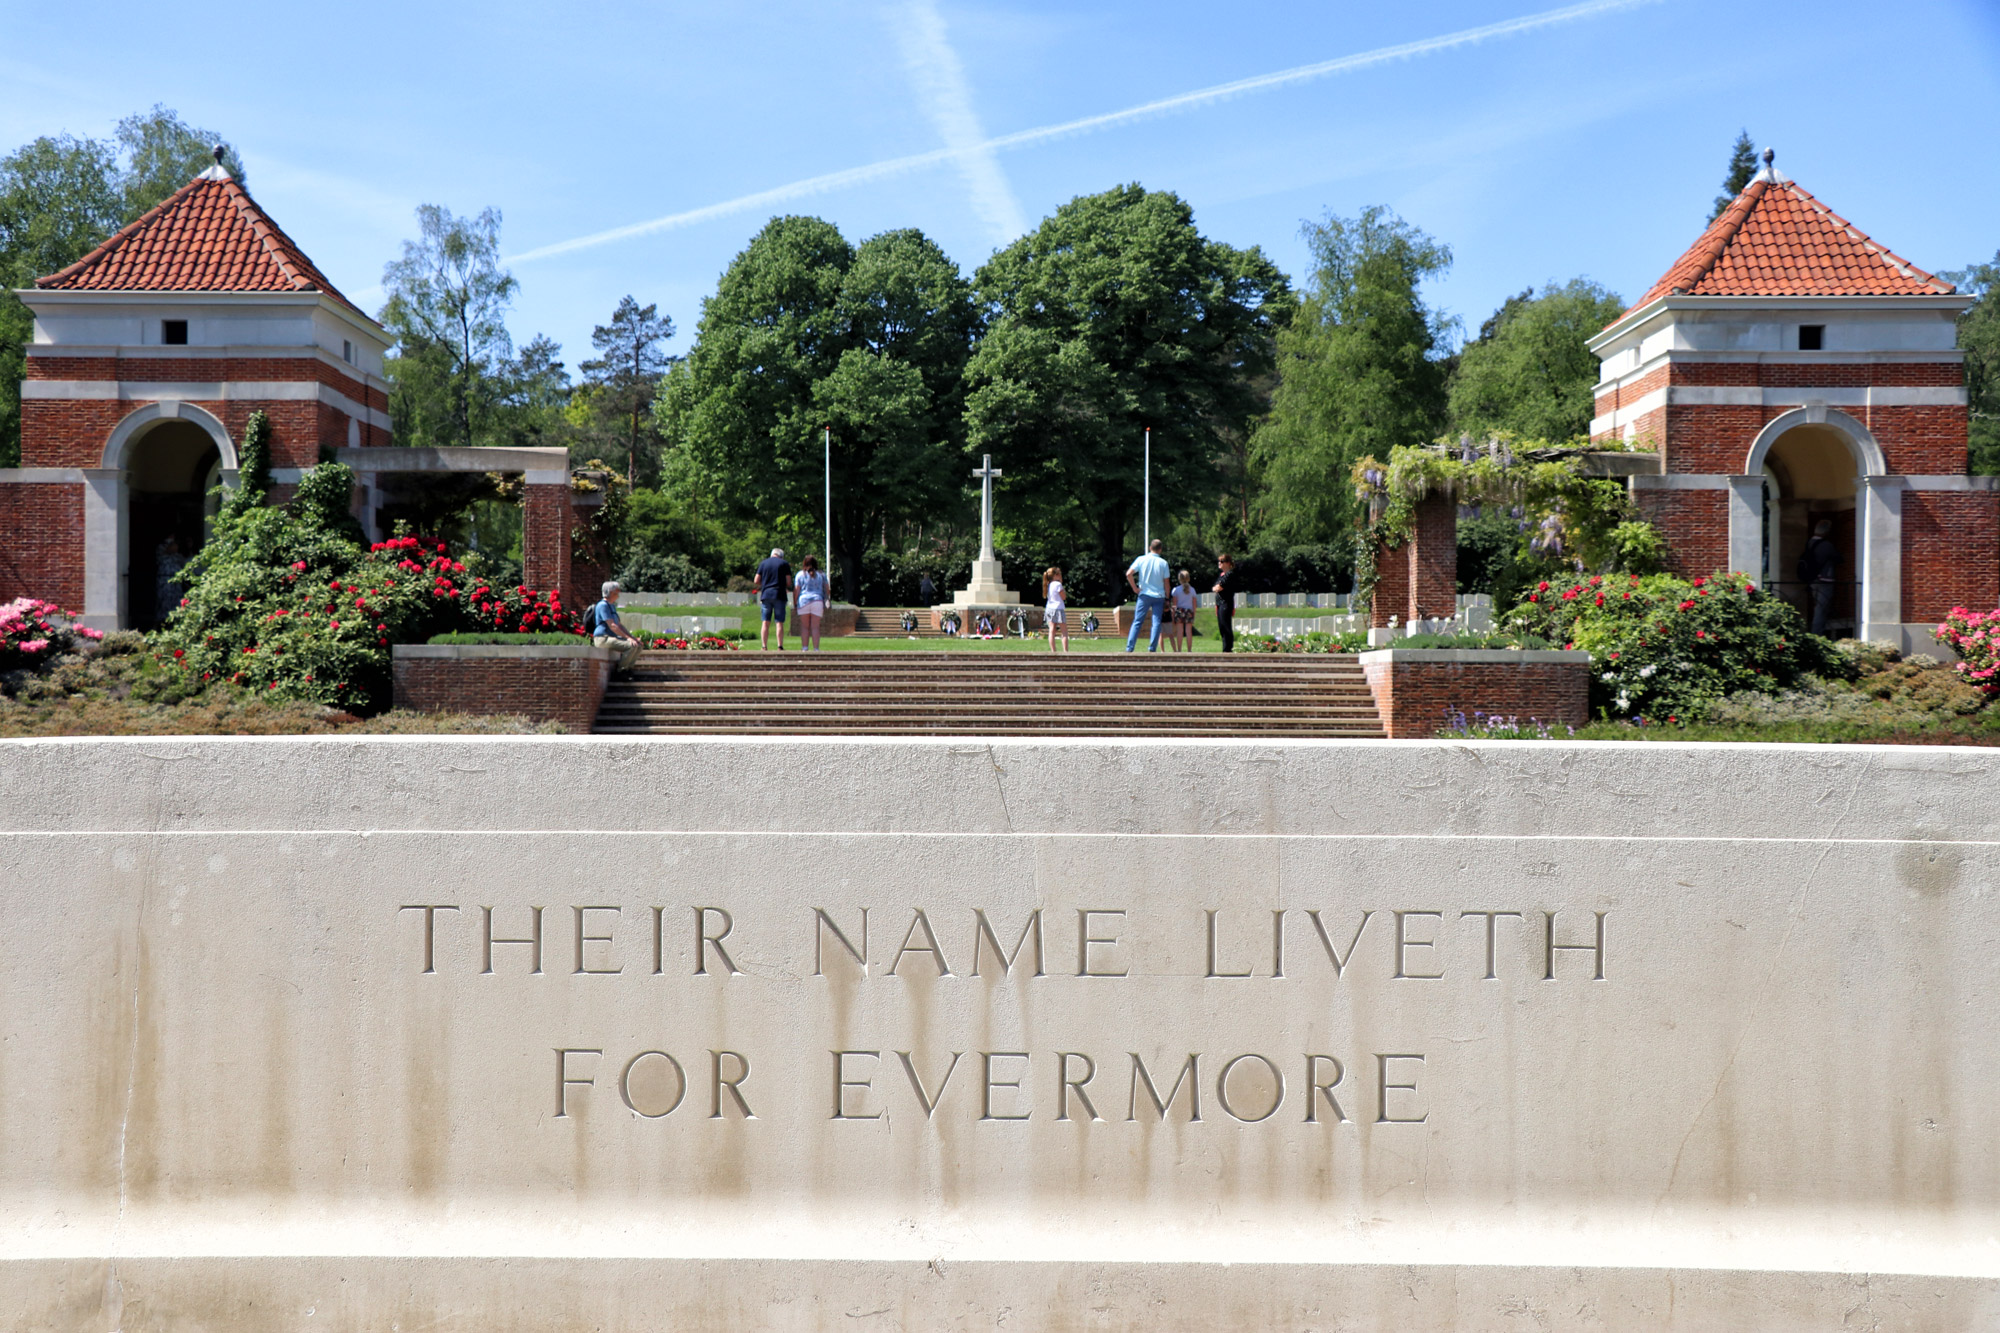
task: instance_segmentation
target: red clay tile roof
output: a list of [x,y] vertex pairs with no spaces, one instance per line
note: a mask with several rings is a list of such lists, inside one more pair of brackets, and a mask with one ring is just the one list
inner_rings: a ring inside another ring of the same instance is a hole
[[36,288],[54,290],[156,292],[321,292],[360,313],[230,176],[216,168],[200,175],[77,262],[35,282]]
[[1670,294],[1706,296],[1888,296],[1952,294],[1954,287],[1898,257],[1836,214],[1802,188],[1768,170],[1759,173],[1692,246],[1625,314]]

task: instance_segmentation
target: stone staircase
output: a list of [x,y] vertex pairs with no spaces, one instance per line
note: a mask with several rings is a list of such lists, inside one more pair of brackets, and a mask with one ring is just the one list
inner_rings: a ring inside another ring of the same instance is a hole
[[595,721],[598,734],[1018,736],[1313,738],[1379,738],[1385,735],[1371,694],[1353,655],[1089,654],[1065,656],[1019,652],[863,650],[821,654],[740,652],[645,654],[631,676],[612,680]]

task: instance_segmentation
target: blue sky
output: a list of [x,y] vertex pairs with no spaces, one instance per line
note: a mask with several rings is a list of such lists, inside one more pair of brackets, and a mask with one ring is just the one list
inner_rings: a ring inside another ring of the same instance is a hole
[[[773,212],[815,212],[857,239],[889,227],[920,226],[970,273],[994,248],[1071,197],[1130,181],[1182,194],[1206,235],[1263,249],[1295,277],[1304,267],[1300,220],[1383,202],[1453,247],[1456,265],[1429,293],[1471,331],[1510,291],[1583,274],[1633,298],[1699,233],[1738,128],[1777,149],[1779,165],[1847,218],[1922,267],[1953,268],[2000,251],[2000,5],[1991,0],[1908,0],[1899,6],[1728,0],[1608,0],[1592,5],[1457,0],[1421,5],[1264,3],[771,0],[758,6],[549,4],[280,6],[107,4],[89,11],[5,0],[0,19],[0,148],[46,133],[108,134],[118,117],[161,101],[240,146],[257,197],[347,293],[376,308],[379,278],[426,201],[466,214],[496,205],[521,291],[510,322],[517,338],[548,332],[573,364],[589,354],[589,331],[628,292],[672,315],[683,351],[719,272]],[[1349,57],[1364,58],[1310,77],[1257,79]],[[655,229],[580,245],[571,242],[664,219]],[[1225,96],[1184,96],[1244,80],[1254,85]],[[785,188],[837,172],[848,176],[807,192]]]

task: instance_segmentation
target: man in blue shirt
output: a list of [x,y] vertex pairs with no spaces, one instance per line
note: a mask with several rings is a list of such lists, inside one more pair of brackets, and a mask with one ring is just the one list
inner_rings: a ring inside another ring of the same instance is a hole
[[1127,581],[1136,596],[1137,604],[1126,647],[1128,654],[1134,650],[1141,625],[1150,614],[1152,620],[1148,651],[1157,652],[1170,570],[1168,563],[1160,553],[1164,543],[1156,538],[1150,544],[1147,553],[1136,559],[1126,572]]
[[788,602],[793,593],[791,568],[781,548],[773,548],[769,556],[756,569],[755,584],[761,610],[760,648],[768,651],[771,627],[774,621],[777,627],[778,651],[783,651]]
[[586,615],[593,643],[597,646],[607,646],[621,649],[621,656],[615,669],[621,672],[629,672],[635,667],[642,649],[642,643],[626,630],[618,613],[617,605],[622,589],[617,581],[602,583],[600,602],[593,605]]

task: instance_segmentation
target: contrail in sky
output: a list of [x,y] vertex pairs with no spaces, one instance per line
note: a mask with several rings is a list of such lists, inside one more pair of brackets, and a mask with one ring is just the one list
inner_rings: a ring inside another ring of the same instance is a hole
[[911,0],[894,32],[919,101],[947,146],[958,153],[958,165],[966,180],[974,212],[1003,246],[1027,229],[1019,202],[974,111],[969,83],[934,0]]
[[943,148],[815,176],[720,202],[547,245],[508,257],[509,262],[526,262],[695,224],[951,162],[982,161],[998,150],[1019,148],[1193,110],[1235,98],[1661,2],[1657,0],[1592,0],[1582,3],[1482,26],[1208,87],[1120,110],[970,142],[955,142]]

